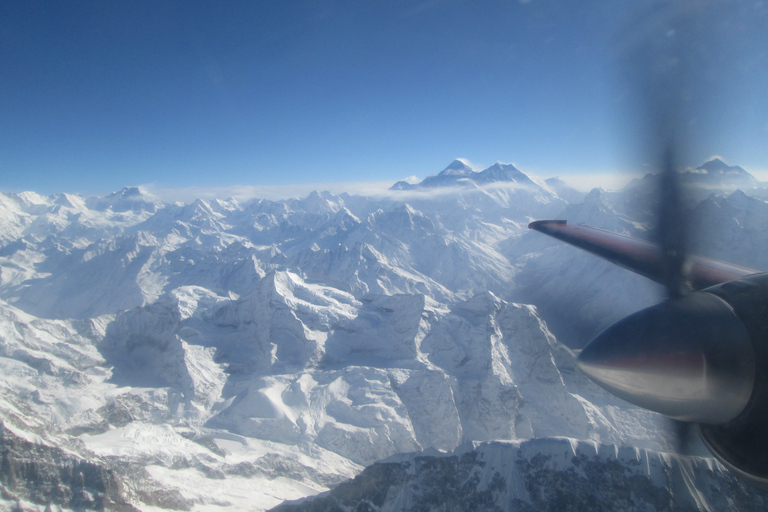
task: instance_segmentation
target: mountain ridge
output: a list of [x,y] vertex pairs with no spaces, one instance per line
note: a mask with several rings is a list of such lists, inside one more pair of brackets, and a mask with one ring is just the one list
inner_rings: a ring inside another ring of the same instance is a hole
[[578,510],[587,503],[590,509],[635,511],[656,510],[691,510],[760,509],[768,505],[767,495],[751,493],[720,466],[697,457],[683,457],[646,450],[584,442],[566,438],[541,438],[527,441],[475,443],[462,446],[450,453],[401,455],[373,464],[353,479],[326,493],[294,502],[287,502],[271,510],[278,512],[341,510],[403,511],[414,510],[487,510],[491,511]]
[[460,187],[466,187],[473,184],[477,186],[487,186],[493,184],[503,184],[534,188],[539,188],[526,174],[517,169],[514,165],[497,162],[485,170],[477,171],[471,167],[463,159],[456,159],[437,175],[430,176],[415,184],[404,181],[400,181],[393,185],[389,190],[415,190],[427,188]]
[[[106,201],[73,195],[0,194],[0,367],[5,377],[0,393],[4,424],[29,441],[37,439],[109,472],[124,485],[118,496],[131,506],[149,510],[176,507],[210,512],[231,508],[269,509],[280,502],[325,491],[384,458],[418,450],[453,452],[466,442],[566,438],[608,446],[628,446],[660,453],[673,447],[668,432],[658,417],[612,398],[575,369],[573,348],[579,348],[579,337],[556,322],[596,329],[658,298],[652,286],[626,272],[526,230],[529,220],[564,216],[642,238],[649,228],[642,201],[651,193],[632,188],[617,192],[596,191],[568,203],[552,180],[543,186],[472,186],[425,194],[405,192],[375,198],[315,192],[302,199],[245,201],[209,199],[166,205],[138,190],[126,189]],[[762,258],[768,248],[764,199],[728,189],[692,204],[705,224],[719,229],[709,235],[707,246],[724,257]],[[0,508],[17,506],[8,496],[17,496],[28,510],[44,511],[44,498],[12,492],[10,478],[0,473]],[[481,174],[459,162],[451,172]],[[490,175],[513,171],[500,165]]]

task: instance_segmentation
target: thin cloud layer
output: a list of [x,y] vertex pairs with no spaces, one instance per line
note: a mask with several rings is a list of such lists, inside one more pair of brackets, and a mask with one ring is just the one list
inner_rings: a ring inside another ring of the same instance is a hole
[[560,176],[561,179],[570,186],[578,190],[587,192],[595,188],[601,188],[605,190],[618,190],[625,186],[633,179],[642,177],[642,174],[637,174],[621,172],[613,173],[588,173]]
[[[389,190],[394,182],[352,182],[259,186],[197,187],[177,188],[156,188],[151,185],[142,185],[141,188],[163,202],[175,202],[190,203],[196,199],[233,198],[240,202],[255,199],[281,200],[295,198],[304,198],[314,191],[326,191],[336,195],[344,194],[381,198],[388,198],[401,201],[435,199],[459,193],[480,190],[491,192],[495,190],[513,190],[527,187],[518,183],[506,182],[498,182],[481,186],[477,185],[415,188],[408,190]],[[544,180],[531,176],[533,180],[545,188]],[[413,177],[406,180],[417,184],[421,179]]]
[[253,198],[276,200],[305,197],[313,191],[327,191],[337,195],[345,192],[352,195],[376,195],[385,193],[394,182],[366,182],[316,183],[262,186],[251,186],[245,185],[218,187],[154,188],[150,185],[143,186],[155,196],[166,202],[174,202],[178,201],[186,203],[199,199],[224,198],[233,198],[242,202]]

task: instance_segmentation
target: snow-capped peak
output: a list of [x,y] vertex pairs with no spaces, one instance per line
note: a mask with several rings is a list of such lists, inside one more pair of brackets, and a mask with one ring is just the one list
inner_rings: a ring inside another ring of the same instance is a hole
[[525,174],[516,168],[514,165],[498,162],[479,173],[475,180],[480,183],[512,182],[520,185],[531,186],[536,186],[534,182]]
[[752,188],[759,185],[758,180],[748,172],[739,166],[730,166],[718,158],[714,158],[692,171],[683,173],[684,180],[697,184],[723,187]]
[[104,211],[110,209],[114,212],[123,212],[132,211],[137,213],[142,211],[151,212],[155,212],[162,206],[161,202],[142,187],[125,187],[119,191],[112,193],[106,196],[94,198],[89,198],[86,203],[89,208],[99,211]]
[[459,158],[456,159],[443,170],[439,175],[460,176],[469,176],[473,175],[476,171],[471,167],[466,159]]

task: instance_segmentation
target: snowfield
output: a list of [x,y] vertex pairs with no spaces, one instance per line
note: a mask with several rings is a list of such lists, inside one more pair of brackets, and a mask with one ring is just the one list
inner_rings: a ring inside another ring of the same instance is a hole
[[[415,482],[418,456],[474,463],[461,470],[502,472],[505,492],[493,495],[502,510],[529,510],[517,503],[540,504],[535,485],[551,486],[550,477],[532,475],[542,457],[572,449],[546,471],[573,471],[580,457],[584,465],[605,466],[608,460],[641,473],[662,490],[680,465],[694,465],[683,502],[701,510],[720,509],[709,487],[719,482],[740,488],[734,508],[746,510],[763,497],[739,485],[712,459],[686,459],[664,453],[672,449],[668,424],[660,417],[609,396],[576,370],[574,354],[590,336],[624,315],[660,300],[659,289],[637,277],[526,230],[529,220],[562,217],[632,235],[648,236],[647,211],[637,206],[650,193],[637,182],[614,194],[596,190],[585,196],[556,180],[530,178],[510,165],[499,164],[478,173],[459,160],[419,185],[397,184],[389,194],[367,197],[314,192],[302,200],[197,200],[189,204],[165,204],[138,187],[105,196],[0,194],[0,428],[8,463],[0,470],[0,507],[23,510],[267,510],[281,503],[328,491],[383,459],[405,471]],[[692,206],[708,229],[701,248],[713,256],[759,268],[768,250],[762,189],[741,191],[722,183],[722,193],[698,198]],[[380,510],[406,510],[420,495],[402,488]],[[523,462],[501,471],[495,450]]]

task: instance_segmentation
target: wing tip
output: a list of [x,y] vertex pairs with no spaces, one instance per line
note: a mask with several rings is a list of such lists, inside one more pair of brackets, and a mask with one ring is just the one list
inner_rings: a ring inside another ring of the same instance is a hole
[[528,228],[539,231],[549,226],[556,225],[566,225],[568,220],[539,220],[537,221],[533,221],[529,223]]

